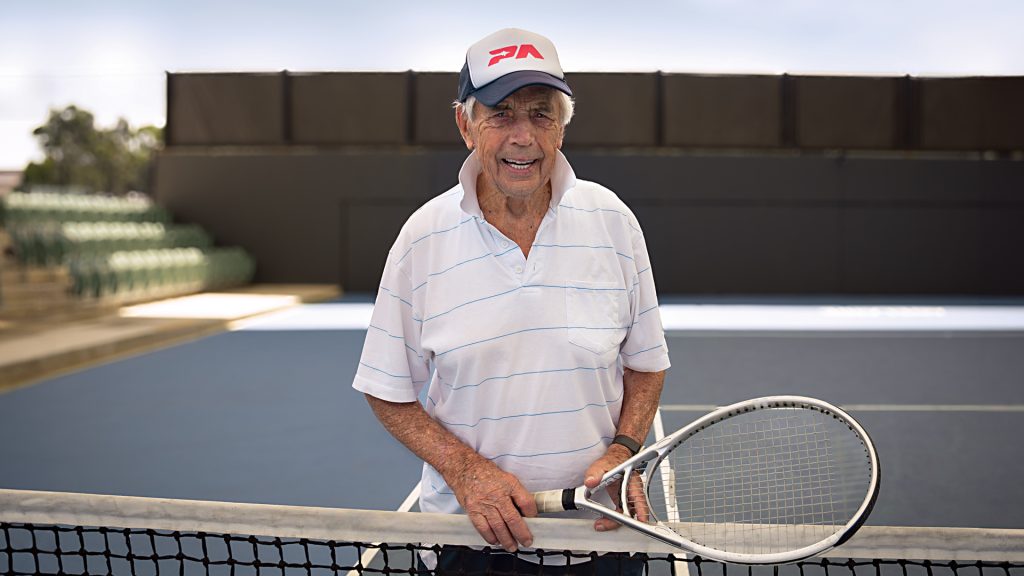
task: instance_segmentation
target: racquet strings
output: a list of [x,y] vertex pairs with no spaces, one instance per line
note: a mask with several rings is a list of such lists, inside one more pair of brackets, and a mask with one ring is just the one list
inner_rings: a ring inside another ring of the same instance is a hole
[[[766,554],[791,551],[819,542],[842,530],[858,511],[869,492],[872,474],[870,453],[858,434],[833,414],[810,408],[774,407],[736,414],[703,428],[679,444],[659,465],[646,490],[653,521],[660,521],[688,541],[727,552],[746,554]],[[630,501],[630,510],[636,510],[639,503]]]

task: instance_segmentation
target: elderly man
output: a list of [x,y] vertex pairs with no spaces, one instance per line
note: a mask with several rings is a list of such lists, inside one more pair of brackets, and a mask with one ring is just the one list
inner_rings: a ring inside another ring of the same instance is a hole
[[[459,174],[459,184],[428,202],[408,219],[388,257],[354,387],[365,394],[377,417],[391,434],[424,460],[420,509],[425,512],[465,513],[486,541],[512,551],[533,541],[524,518],[537,515],[531,492],[580,485],[596,486],[603,473],[633,455],[648,434],[669,363],[645,241],[636,218],[614,193],[595,183],[578,180],[560,149],[574,106],[553,44],[542,35],[506,28],[470,46],[460,80],[454,119],[470,153]],[[617,524],[604,517],[595,521],[595,530],[612,530]],[[422,404],[418,401],[424,385],[428,387]]]

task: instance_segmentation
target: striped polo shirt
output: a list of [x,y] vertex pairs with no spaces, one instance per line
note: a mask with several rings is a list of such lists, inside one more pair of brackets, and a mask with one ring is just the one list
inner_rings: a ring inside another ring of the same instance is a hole
[[[408,219],[389,253],[353,388],[390,402],[422,401],[428,413],[466,444],[518,478],[530,492],[581,485],[586,468],[603,453],[615,434],[623,396],[623,367],[648,373],[668,369],[669,361],[647,249],[637,218],[613,192],[595,183],[578,180],[560,151],[552,175],[552,202],[539,227],[528,258],[514,242],[485,220],[476,198],[476,181],[482,166],[473,152],[460,170],[459,185],[427,202]],[[424,464],[420,507],[423,512],[460,513],[459,503],[439,472]]]

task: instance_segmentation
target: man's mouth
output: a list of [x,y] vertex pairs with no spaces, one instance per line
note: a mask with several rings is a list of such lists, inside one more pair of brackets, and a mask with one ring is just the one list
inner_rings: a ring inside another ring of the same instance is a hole
[[529,169],[532,165],[536,163],[537,159],[531,160],[524,160],[503,159],[501,161],[514,170],[521,170],[525,171]]

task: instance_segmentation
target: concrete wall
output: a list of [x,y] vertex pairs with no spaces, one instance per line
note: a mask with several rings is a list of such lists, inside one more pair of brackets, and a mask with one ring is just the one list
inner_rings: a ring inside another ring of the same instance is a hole
[[[635,210],[645,230],[662,292],[713,294],[1024,294],[1024,267],[1018,265],[1024,244],[1024,83],[1024,78],[948,78],[576,73],[568,75],[577,97],[577,113],[567,133],[565,149],[580,177],[610,185]],[[204,225],[221,242],[244,246],[256,256],[260,282],[339,282],[350,291],[375,291],[386,252],[405,217],[426,200],[452,186],[466,152],[455,129],[451,105],[458,77],[453,73],[280,73],[262,74],[171,74],[168,83],[168,146],[157,163],[157,199],[182,219]]]
[[[566,150],[580,177],[602,182],[617,191],[636,213],[648,239],[660,291],[667,293],[716,294],[1024,294],[1024,267],[1020,266],[1024,231],[1024,163],[1005,160],[916,159],[765,155],[755,156],[693,154],[681,151],[642,156],[627,151]],[[220,242],[242,245],[255,254],[260,282],[339,282],[349,291],[375,291],[386,253],[405,218],[424,201],[454,185],[464,150],[304,150],[285,149],[210,154],[206,150],[172,151],[161,155],[158,171],[158,201],[184,220],[204,225]]]

